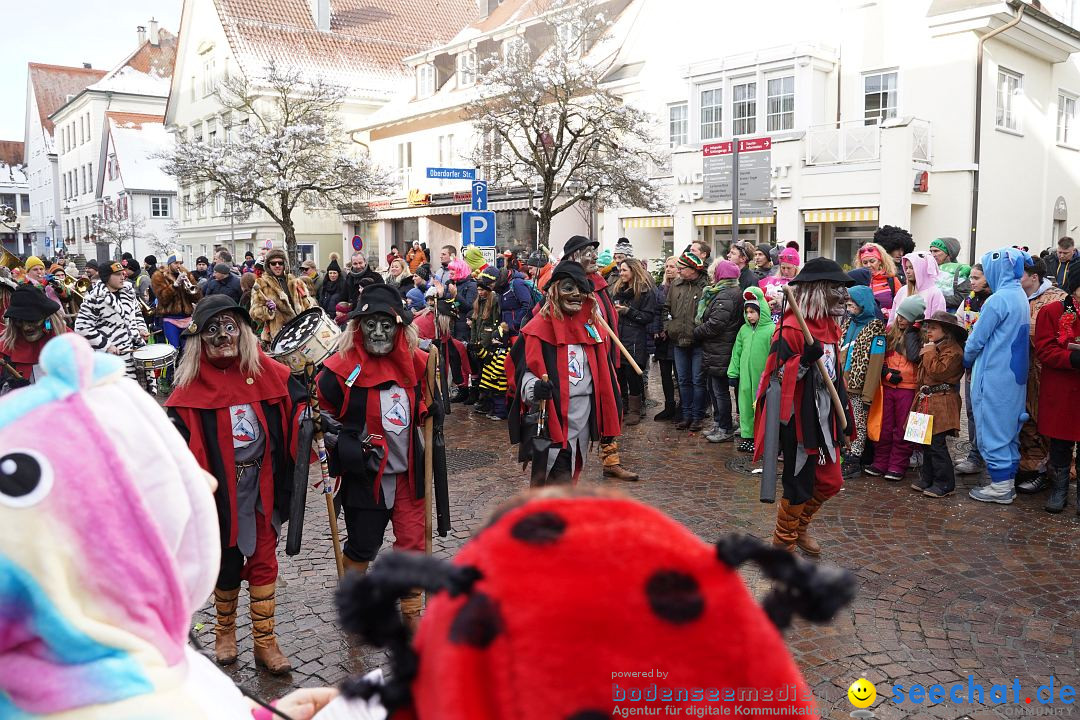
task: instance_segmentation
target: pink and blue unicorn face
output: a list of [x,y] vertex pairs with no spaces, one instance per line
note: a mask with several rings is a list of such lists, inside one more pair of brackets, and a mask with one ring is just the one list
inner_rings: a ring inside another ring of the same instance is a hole
[[0,717],[29,717],[122,700],[152,692],[161,673],[182,664],[191,614],[212,591],[220,556],[216,513],[207,478],[160,407],[133,382],[123,377],[123,363],[113,356],[93,353],[83,338],[69,332],[49,342],[40,359],[45,375],[39,382],[0,399]]

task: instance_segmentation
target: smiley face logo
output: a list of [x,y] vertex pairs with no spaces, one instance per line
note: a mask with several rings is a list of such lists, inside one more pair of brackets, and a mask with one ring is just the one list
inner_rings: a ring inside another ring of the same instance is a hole
[[869,682],[866,678],[860,677],[850,685],[848,692],[848,697],[851,704],[857,708],[867,708],[873,703],[876,698],[876,689],[873,683]]

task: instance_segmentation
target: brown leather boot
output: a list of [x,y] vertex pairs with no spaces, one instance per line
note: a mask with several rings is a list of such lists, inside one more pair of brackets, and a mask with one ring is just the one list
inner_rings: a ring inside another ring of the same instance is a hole
[[423,601],[420,590],[415,590],[414,592],[400,599],[400,609],[404,623],[410,630],[414,635],[419,625]]
[[799,521],[798,529],[797,546],[810,556],[816,557],[821,554],[821,548],[818,542],[808,534],[808,527],[813,516],[820,508],[827,499],[819,492],[815,492],[814,496],[804,504]]
[[275,621],[274,619],[276,602],[275,597],[276,584],[261,586],[249,586],[250,602],[250,610],[254,648],[254,657],[256,666],[264,668],[272,674],[279,675],[288,673],[292,670],[290,662],[280,649],[274,634]]
[[621,466],[618,450],[618,442],[614,441],[610,443],[602,443],[600,446],[600,454],[603,464],[603,476],[620,480],[629,481],[638,481],[640,476],[627,470]]
[[235,663],[238,655],[236,637],[236,613],[240,588],[230,590],[214,589],[216,615],[215,636],[215,660],[219,665],[226,666]]
[[630,395],[628,402],[628,409],[624,416],[623,423],[624,426],[631,426],[639,424],[641,420],[642,402],[642,396],[638,396]]
[[342,557],[344,570],[347,575],[351,571],[358,571],[361,575],[365,573],[369,565],[369,561],[357,561],[353,560],[344,554]]
[[777,510],[776,526],[774,532],[773,545],[787,550],[791,552],[795,551],[796,544],[798,537],[798,529],[804,504],[792,505],[788,499],[782,498]]

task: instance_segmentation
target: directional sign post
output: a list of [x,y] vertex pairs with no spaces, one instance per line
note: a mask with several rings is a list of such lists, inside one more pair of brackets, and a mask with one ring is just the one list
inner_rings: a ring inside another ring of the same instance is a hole
[[763,137],[703,145],[703,200],[710,202],[730,201],[732,205],[732,242],[737,241],[740,216],[744,214],[765,215],[774,212],[770,198],[771,172],[771,137]]
[[471,209],[474,211],[487,211],[487,206],[488,186],[486,181],[477,180],[472,182]]
[[495,213],[490,211],[474,211],[462,213],[462,246],[474,245],[479,248],[494,248],[496,243]]

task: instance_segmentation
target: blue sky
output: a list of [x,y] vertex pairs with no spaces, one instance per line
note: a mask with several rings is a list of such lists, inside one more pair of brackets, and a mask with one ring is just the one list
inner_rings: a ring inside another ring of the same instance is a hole
[[77,66],[87,62],[97,69],[111,69],[137,48],[136,27],[147,24],[152,17],[174,34],[178,31],[182,0],[23,0],[18,2],[4,2],[4,25],[7,30],[0,46],[0,86],[6,90],[7,102],[0,103],[0,140],[23,140],[26,90],[27,62]]

